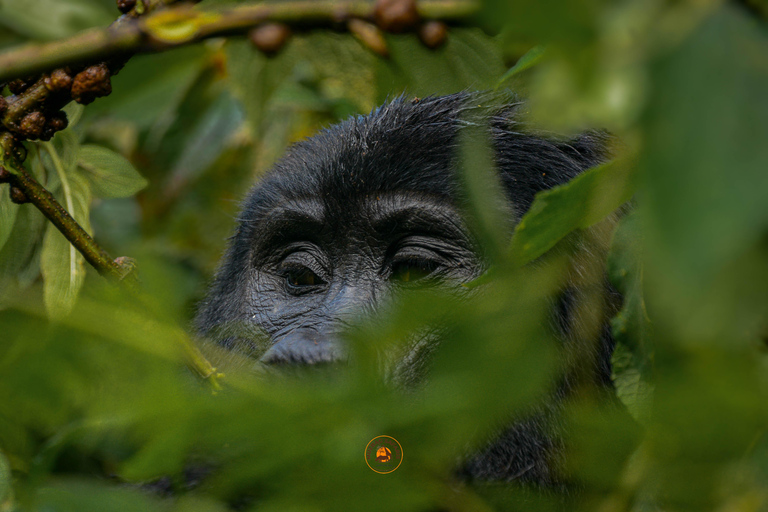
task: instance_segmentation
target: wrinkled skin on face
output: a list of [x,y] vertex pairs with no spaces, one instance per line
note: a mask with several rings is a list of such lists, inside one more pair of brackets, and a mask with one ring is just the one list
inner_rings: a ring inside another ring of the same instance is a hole
[[[527,133],[518,117],[519,104],[509,101],[495,107],[476,107],[486,99],[469,93],[414,101],[396,100],[363,117],[352,118],[292,147],[287,154],[248,195],[235,233],[207,299],[203,303],[196,322],[201,333],[225,347],[248,354],[266,365],[308,365],[345,361],[346,354],[338,333],[356,317],[373,311],[410,283],[435,283],[458,290],[485,270],[482,253],[462,216],[465,200],[457,167],[461,130],[468,126],[483,126],[488,130],[513,225],[529,207],[536,193],[564,182],[605,159],[605,138],[593,133],[562,141]],[[555,483],[552,413],[558,406],[556,397],[528,419],[508,427],[483,451],[468,458],[458,472],[467,479],[518,480],[548,485]],[[412,350],[395,361],[400,382],[412,384],[423,374],[424,359],[418,355],[430,352],[436,333],[428,333],[411,344]],[[609,383],[611,342],[607,329],[598,343],[602,352],[593,371],[595,382]],[[561,324],[567,328],[573,294],[560,300]]]

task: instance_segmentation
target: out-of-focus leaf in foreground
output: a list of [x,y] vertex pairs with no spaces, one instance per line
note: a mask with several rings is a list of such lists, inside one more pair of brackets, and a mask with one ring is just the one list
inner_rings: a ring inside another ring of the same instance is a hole
[[642,253],[643,237],[640,220],[641,211],[635,210],[626,216],[621,222],[614,235],[608,261],[608,273],[611,281],[623,295],[623,307],[611,321],[612,333],[617,343],[612,359],[613,378],[617,394],[636,419],[648,421],[650,413],[650,401],[652,397],[652,357],[653,351],[651,326],[646,309],[643,287]]
[[[654,474],[659,498],[673,509],[702,510],[733,506],[745,495],[755,495],[756,510],[766,505],[764,472],[753,461],[754,450],[768,423],[768,390],[765,379],[765,356],[757,352],[759,328],[765,326],[768,303],[768,247],[765,242],[768,228],[768,145],[768,36],[763,26],[732,4],[723,5],[680,46],[657,61],[652,68],[653,99],[645,116],[645,152],[640,164],[646,180],[643,215],[647,235],[644,262],[644,282],[649,313],[654,322],[656,386],[648,446],[654,460],[648,471]],[[735,480],[729,469],[738,466],[739,478]]]
[[543,254],[574,229],[588,227],[598,222],[614,211],[631,198],[635,188],[636,175],[632,163],[625,160],[616,160],[585,172],[566,184],[551,189],[538,194],[533,204],[516,227],[510,246],[510,251],[517,262],[523,264],[533,260]]
[[765,254],[765,238],[768,227],[768,144],[768,38],[764,27],[734,7],[727,7],[715,14],[681,47],[657,63],[653,69],[655,95],[646,117],[647,150],[641,165],[648,178],[648,222],[651,234],[649,255],[656,271],[648,275],[663,293],[658,295],[662,317],[677,320],[669,327],[686,338],[704,340],[724,335],[728,337],[745,328],[754,328],[754,321],[768,310],[768,267],[760,261],[760,254]]

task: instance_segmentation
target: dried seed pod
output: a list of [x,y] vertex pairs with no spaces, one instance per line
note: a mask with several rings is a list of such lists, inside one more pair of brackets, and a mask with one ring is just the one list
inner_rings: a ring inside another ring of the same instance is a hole
[[8,87],[11,93],[15,95],[20,94],[26,90],[31,84],[31,83],[26,80],[22,79],[16,79],[8,82]]
[[4,183],[8,183],[11,179],[12,175],[5,167],[1,166],[0,167],[0,184]]
[[6,99],[1,94],[0,97],[0,116],[2,116],[6,113],[8,105]]
[[389,56],[388,48],[382,32],[377,26],[357,18],[353,18],[348,21],[347,26],[350,33],[365,46],[375,53],[385,58]]
[[420,18],[416,6],[416,0],[377,0],[374,12],[375,21],[381,29],[391,32],[403,32],[407,30],[412,29],[418,24]]
[[45,115],[38,111],[27,113],[20,122],[18,131],[19,135],[27,139],[35,139],[39,138],[43,131],[46,121]]
[[76,75],[72,84],[71,94],[73,99],[79,103],[84,104],[89,104],[97,98],[110,94],[112,90],[110,78],[110,72],[105,63],[101,63],[89,67]]
[[55,69],[49,76],[45,78],[45,85],[48,90],[53,92],[65,90],[69,90],[72,85],[72,77],[63,69]]
[[274,55],[283,47],[291,35],[290,29],[287,25],[280,23],[266,23],[256,27],[249,32],[248,38],[254,46],[267,55]]
[[117,6],[120,11],[124,14],[130,12],[134,8],[136,4],[136,0],[117,0]]
[[445,23],[433,20],[427,22],[420,27],[418,34],[419,38],[424,45],[431,49],[435,49],[443,45],[447,38],[447,27]]
[[51,127],[54,131],[60,131],[64,129],[68,126],[68,119],[66,113],[62,111],[59,111],[49,115],[46,125],[47,127]]
[[50,141],[53,137],[55,135],[55,131],[47,125],[43,128],[41,135],[40,133],[39,139],[43,141]]
[[18,204],[23,204],[29,202],[27,197],[25,193],[20,189],[14,186],[11,186],[10,191],[10,198],[13,203]]
[[65,112],[61,111],[49,114],[44,128],[39,138],[44,141],[50,140],[55,134],[55,133],[64,129],[68,126],[68,120]]

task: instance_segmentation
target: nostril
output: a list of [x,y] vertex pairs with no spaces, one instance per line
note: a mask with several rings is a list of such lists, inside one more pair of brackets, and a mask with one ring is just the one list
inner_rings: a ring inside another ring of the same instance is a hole
[[270,365],[316,365],[330,363],[346,362],[346,352],[338,341],[325,338],[320,339],[316,336],[298,335],[289,335],[277,341],[260,359],[262,363]]

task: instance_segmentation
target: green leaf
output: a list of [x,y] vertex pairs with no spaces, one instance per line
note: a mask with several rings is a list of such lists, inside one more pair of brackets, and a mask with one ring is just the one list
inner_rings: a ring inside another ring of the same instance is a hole
[[645,150],[641,165],[647,184],[649,279],[658,295],[658,309],[692,340],[725,339],[764,323],[768,297],[765,285],[768,274],[765,251],[768,220],[768,43],[765,27],[734,5],[724,4],[675,51],[664,55],[652,68],[651,79],[654,90],[645,116],[644,137]]
[[457,29],[452,31],[445,46],[437,51],[428,49],[413,35],[389,36],[387,40],[391,55],[389,60],[380,59],[376,62],[379,86],[379,100],[383,101],[392,95],[393,88],[405,90],[411,95],[422,96],[453,93],[468,89],[473,90],[492,88],[505,69],[499,48],[492,38],[478,29]]
[[15,205],[10,199],[8,191],[9,186],[7,187],[4,186],[0,187],[0,251],[10,235],[13,228],[18,210],[18,205]]
[[14,205],[18,211],[13,228],[0,252],[0,302],[12,302],[17,296],[18,291],[27,287],[39,274],[39,266],[36,259],[39,254],[40,239],[47,220],[31,205]]
[[11,467],[4,454],[0,451],[0,510],[12,510],[13,495]]
[[93,194],[104,198],[127,197],[135,194],[140,190],[147,186],[147,182],[125,157],[103,146],[91,145],[83,145],[80,149],[77,159],[77,163],[90,183]]
[[[49,224],[44,235],[41,262],[41,267],[43,278],[43,291],[46,308],[51,318],[61,318],[67,315],[72,309],[85,278],[84,258],[58,230],[53,224]],[[90,233],[89,211],[91,200],[91,194],[87,179],[76,174],[63,177],[61,191],[57,195],[57,199],[83,228]]]
[[149,493],[119,485],[109,484],[102,480],[89,480],[59,479],[37,491],[36,501],[40,511],[47,510],[65,512],[154,512],[168,509],[161,501]]
[[527,52],[516,62],[514,66],[507,71],[499,80],[497,84],[497,88],[510,78],[532,67],[542,60],[545,54],[546,47],[542,45],[538,45]]
[[623,296],[623,307],[611,321],[612,333],[617,343],[612,360],[613,379],[619,397],[634,417],[641,422],[649,419],[652,393],[652,365],[653,353],[651,324],[646,311],[642,280],[643,271],[642,260],[642,249],[643,235],[640,224],[640,212],[636,209],[622,220],[615,232],[607,263],[608,276],[611,282]]
[[78,32],[91,27],[105,26],[114,20],[114,12],[105,6],[89,0],[3,0],[0,4],[0,26],[4,26],[13,31],[36,39],[58,39],[73,35]]
[[241,126],[244,121],[243,113],[238,102],[229,94],[221,94],[208,109],[193,129],[180,156],[173,167],[171,174],[171,180],[185,181],[197,178],[208,168],[212,165],[225,149],[233,133]]
[[187,46],[159,54],[136,56],[131,62],[132,72],[119,74],[112,78],[113,93],[89,106],[84,115],[90,119],[94,116],[108,116],[119,120],[134,122],[141,128],[160,125],[160,134],[174,120],[179,105],[200,73],[205,63],[206,49],[201,46]]
[[68,123],[67,127],[71,129],[78,123],[84,111],[84,105],[74,102],[69,102],[66,106],[62,108],[67,117]]
[[[39,173],[39,179],[44,178],[44,185],[50,192],[55,193],[59,190],[61,185],[59,173],[56,168],[58,164],[64,173],[72,173],[75,167],[80,148],[80,143],[78,137],[73,130],[64,130],[57,133],[50,142],[35,143],[39,150],[40,162],[46,171]],[[50,152],[47,148],[52,147],[58,157],[58,163],[54,162]]]
[[568,183],[540,193],[536,197],[532,206],[516,227],[510,246],[513,259],[521,265],[536,259],[550,249],[559,241],[575,229],[588,227],[600,221],[631,198],[635,190],[635,177],[634,166],[627,161],[617,160],[594,168],[579,175]]

